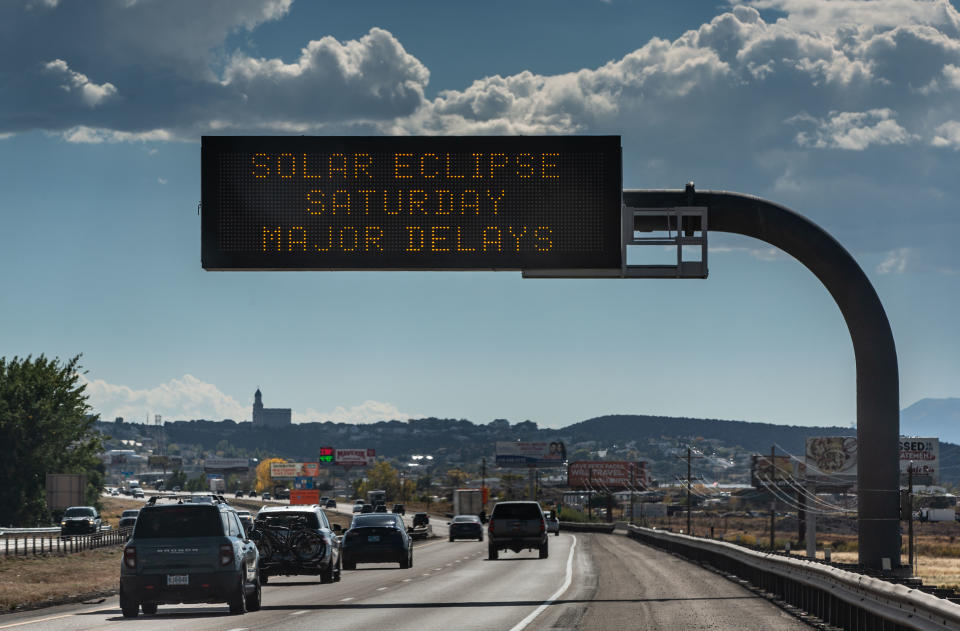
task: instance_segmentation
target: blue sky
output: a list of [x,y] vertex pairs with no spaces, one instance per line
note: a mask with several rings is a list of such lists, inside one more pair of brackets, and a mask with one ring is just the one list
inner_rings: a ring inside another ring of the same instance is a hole
[[104,417],[249,419],[253,390],[260,385],[267,407],[293,407],[295,420],[365,421],[432,415],[486,422],[498,417],[556,427],[608,412],[683,415],[796,424],[849,424],[855,417],[853,350],[839,312],[826,292],[800,264],[756,241],[712,234],[709,280],[523,280],[518,273],[213,273],[200,268],[200,134],[621,134],[626,188],[677,188],[694,179],[699,189],[727,189],[764,196],[812,218],[848,248],[874,283],[891,321],[900,359],[901,408],[925,397],[960,397],[960,257],[957,253],[960,125],[960,12],[947,0],[756,0],[752,2],[607,2],[365,3],[362,12],[348,3],[269,1],[158,2],[32,0],[0,6],[0,263],[5,271],[0,301],[0,355],[84,356],[91,402]]

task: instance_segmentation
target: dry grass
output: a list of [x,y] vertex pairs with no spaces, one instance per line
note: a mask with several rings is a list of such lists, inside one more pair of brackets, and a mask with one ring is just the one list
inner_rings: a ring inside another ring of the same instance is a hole
[[119,588],[119,578],[122,553],[119,546],[88,551],[66,556],[0,557],[0,611],[7,611],[15,607],[54,604],[86,596],[115,591]]

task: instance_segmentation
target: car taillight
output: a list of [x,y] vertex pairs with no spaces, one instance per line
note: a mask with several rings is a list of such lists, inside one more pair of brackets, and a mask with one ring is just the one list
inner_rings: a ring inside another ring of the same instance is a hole
[[492,519],[490,519],[489,524],[489,532],[492,533],[494,532],[494,520]]
[[542,518],[540,524],[540,533],[543,533],[545,530],[545,522]]
[[123,559],[126,566],[131,569],[135,569],[137,561],[136,550],[135,546],[129,546],[124,549]]
[[220,565],[224,566],[232,564],[234,560],[234,549],[232,544],[221,544],[219,550],[220,548]]

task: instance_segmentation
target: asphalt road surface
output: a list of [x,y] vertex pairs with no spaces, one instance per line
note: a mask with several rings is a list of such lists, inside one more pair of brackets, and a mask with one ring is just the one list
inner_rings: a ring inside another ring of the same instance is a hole
[[73,605],[0,616],[0,629],[60,630],[105,629],[133,624],[139,629],[239,630],[261,628],[347,630],[382,627],[397,631],[451,628],[472,630],[609,629],[799,630],[809,628],[754,594],[714,574],[618,535],[566,534],[550,537],[550,558],[541,561],[535,552],[501,553],[500,561],[487,561],[486,542],[434,540],[416,544],[413,569],[399,570],[396,564],[361,564],[356,571],[344,571],[341,583],[322,585],[311,576],[275,577],[263,589],[263,610],[239,616],[229,616],[226,605],[161,605],[156,616],[139,616],[136,621],[122,618],[116,596],[97,604]]

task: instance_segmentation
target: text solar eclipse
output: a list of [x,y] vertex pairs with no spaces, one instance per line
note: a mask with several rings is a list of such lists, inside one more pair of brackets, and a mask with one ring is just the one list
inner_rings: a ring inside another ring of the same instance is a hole
[[620,266],[621,157],[619,137],[433,137],[429,138],[319,137],[203,137],[202,148],[203,267],[209,269],[484,269],[615,268]]

